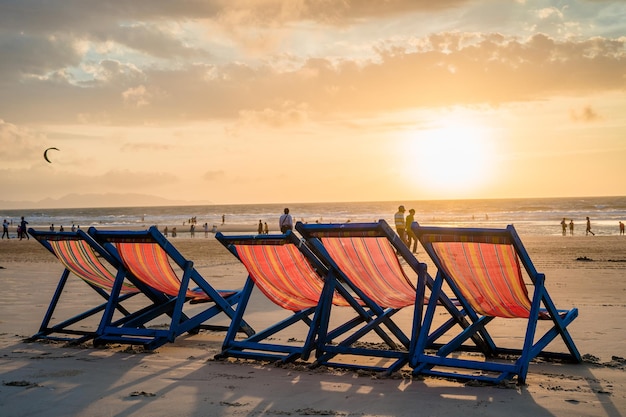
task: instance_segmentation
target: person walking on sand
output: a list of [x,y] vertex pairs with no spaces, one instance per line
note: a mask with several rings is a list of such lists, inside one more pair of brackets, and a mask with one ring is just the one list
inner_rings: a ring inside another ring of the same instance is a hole
[[2,238],[3,240],[6,234],[8,240],[9,238],[10,240],[9,229],[9,222],[5,219],[4,218],[3,225],[3,231]]
[[625,224],[621,221],[619,221],[619,229],[620,235],[624,235],[625,233]]
[[406,236],[406,225],[405,221],[404,216],[405,209],[403,205],[400,205],[397,212],[394,215],[394,220],[397,233],[400,238],[405,244],[407,243]]
[[263,233],[267,235],[268,233],[269,235],[269,228],[267,222],[264,222],[264,224]]
[[22,215],[20,223],[20,227],[19,240],[22,240],[24,236],[29,240],[29,238],[27,230],[27,226],[28,222],[25,220],[23,216]]
[[562,235],[565,236],[566,236],[567,232],[567,223],[565,218],[563,218],[560,224],[561,224],[562,228]]
[[292,230],[293,228],[293,222],[292,217],[289,213],[289,208],[285,208],[284,210],[284,214],[280,216],[279,223],[280,230],[283,234],[287,232],[288,230]]
[[591,229],[590,217],[586,217],[586,235],[587,235],[591,233],[594,237],[595,235],[595,234]]
[[409,214],[406,218],[406,225],[405,229],[407,238],[407,245],[410,249],[411,245],[411,242],[413,242],[413,247],[412,252],[416,254],[417,246],[417,238],[412,230],[411,226],[414,221],[414,217],[415,211],[414,209],[409,209]]
[[572,235],[573,237],[574,233],[574,224],[573,219],[571,219],[569,225],[569,227],[570,235]]

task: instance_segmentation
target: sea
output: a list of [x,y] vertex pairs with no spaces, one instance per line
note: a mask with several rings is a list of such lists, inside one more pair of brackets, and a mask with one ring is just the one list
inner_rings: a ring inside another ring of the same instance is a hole
[[45,209],[4,210],[0,208],[0,218],[9,220],[15,226],[23,215],[29,223],[29,227],[47,229],[53,223],[57,230],[61,225],[68,230],[73,224],[82,228],[91,226],[123,229],[128,228],[136,229],[156,225],[161,228],[165,226],[177,226],[180,235],[193,222],[199,231],[206,222],[210,229],[219,228],[222,224],[236,226],[250,226],[250,230],[256,230],[259,220],[267,222],[271,230],[277,228],[278,219],[286,206],[295,220],[310,223],[374,222],[383,219],[393,225],[393,216],[399,205],[404,205],[407,211],[412,208],[416,211],[415,220],[424,225],[464,227],[486,227],[501,228],[513,223],[520,235],[562,235],[561,222],[563,218],[574,221],[574,235],[585,234],[586,216],[591,217],[592,231],[597,235],[619,235],[619,221],[626,223],[626,196],[601,197],[539,198],[406,201],[266,204],[208,205],[182,206]]

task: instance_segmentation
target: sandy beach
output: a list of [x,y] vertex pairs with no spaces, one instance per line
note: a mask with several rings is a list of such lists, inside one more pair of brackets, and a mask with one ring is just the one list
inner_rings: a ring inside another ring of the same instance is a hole
[[[305,363],[277,366],[271,364],[237,360],[217,361],[212,358],[220,351],[223,333],[203,331],[196,335],[179,337],[176,341],[151,352],[120,345],[96,348],[89,344],[69,347],[63,343],[27,342],[26,338],[36,333],[63,269],[59,262],[33,239],[0,241],[0,278],[3,288],[0,300],[0,344],[1,356],[0,415],[7,417],[44,415],[51,416],[300,416],[320,415],[343,416],[502,416],[626,416],[626,300],[626,236],[527,237],[521,236],[538,270],[546,274],[548,289],[558,308],[579,307],[579,316],[569,328],[585,361],[577,365],[538,361],[531,363],[525,387],[509,384],[486,386],[436,378],[412,378],[408,367],[390,377],[361,372],[307,368]],[[210,235],[206,238],[201,230],[194,239],[188,237],[172,239],[176,246],[215,287],[230,288],[241,286],[246,278],[244,267]],[[68,289],[70,296],[63,300],[62,312],[78,311],[96,300],[95,293],[75,278]],[[260,296],[252,299],[261,321],[274,322],[282,314]],[[513,337],[521,337],[523,323],[515,323],[505,329]],[[423,253],[418,253],[418,259],[425,261]]]

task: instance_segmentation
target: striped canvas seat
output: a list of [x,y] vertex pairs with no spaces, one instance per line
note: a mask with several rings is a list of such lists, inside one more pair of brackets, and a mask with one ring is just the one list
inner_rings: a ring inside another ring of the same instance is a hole
[[[317,306],[324,284],[322,280],[295,245],[234,245],[240,260],[244,265],[257,286],[270,300],[282,308],[293,311],[298,311],[308,308]],[[335,293],[333,300],[333,304],[347,306],[347,301]]]
[[340,237],[336,238],[321,238],[322,244],[342,272],[372,300],[381,307],[402,308],[415,304],[416,288],[409,280],[401,266],[389,239],[380,237],[371,238],[357,237]]
[[[91,246],[85,240],[49,240],[49,243],[60,262],[73,273],[90,284],[109,291],[112,289],[115,280],[115,276],[101,261],[96,255]],[[121,293],[129,293],[138,292],[138,290],[134,285],[124,282],[121,288]]]
[[489,316],[508,318],[528,318],[530,314],[531,304],[525,284],[523,280],[518,259],[513,246],[508,244],[496,244],[477,242],[434,242],[432,246],[434,251],[437,255],[446,274],[453,279],[465,299],[478,314]]
[[[557,310],[545,287],[545,276],[536,270],[513,226],[509,226],[505,229],[487,229],[424,227],[414,223],[412,229],[438,270],[432,294],[441,293],[445,285],[458,297],[462,310],[472,325],[462,328],[457,332],[433,328],[434,306],[431,301],[426,309],[419,335],[411,353],[411,363],[415,374],[426,374],[495,382],[516,377],[519,384],[525,383],[530,361],[539,356],[577,362],[581,362],[581,357],[566,327],[578,316],[578,309]],[[521,346],[504,347],[496,343],[496,326],[490,324],[494,320],[525,319],[526,324]],[[430,331],[437,334],[447,333],[450,341],[440,347],[435,355],[425,350]],[[459,358],[454,353],[472,349],[465,342],[478,339],[484,342],[476,349],[484,355],[484,360]],[[563,341],[568,352],[551,352],[544,349],[559,335]],[[552,327],[544,333],[537,334],[537,324],[540,319],[552,321]],[[528,287],[533,290],[529,297]]]
[[[181,286],[181,281],[171,266],[167,253],[158,245],[151,243],[140,243],[117,242],[115,246],[124,264],[132,274],[151,287],[168,295],[173,296],[178,296]],[[185,297],[195,303],[211,301],[211,296],[199,288],[186,289]],[[235,293],[235,291],[218,291],[222,297],[227,297]]]

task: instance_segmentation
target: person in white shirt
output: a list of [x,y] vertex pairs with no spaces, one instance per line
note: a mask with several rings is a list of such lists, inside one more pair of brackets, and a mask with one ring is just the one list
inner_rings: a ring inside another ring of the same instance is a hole
[[293,221],[288,208],[284,208],[284,214],[280,216],[279,223],[279,227],[281,231],[281,233],[285,233],[289,230],[293,230]]

